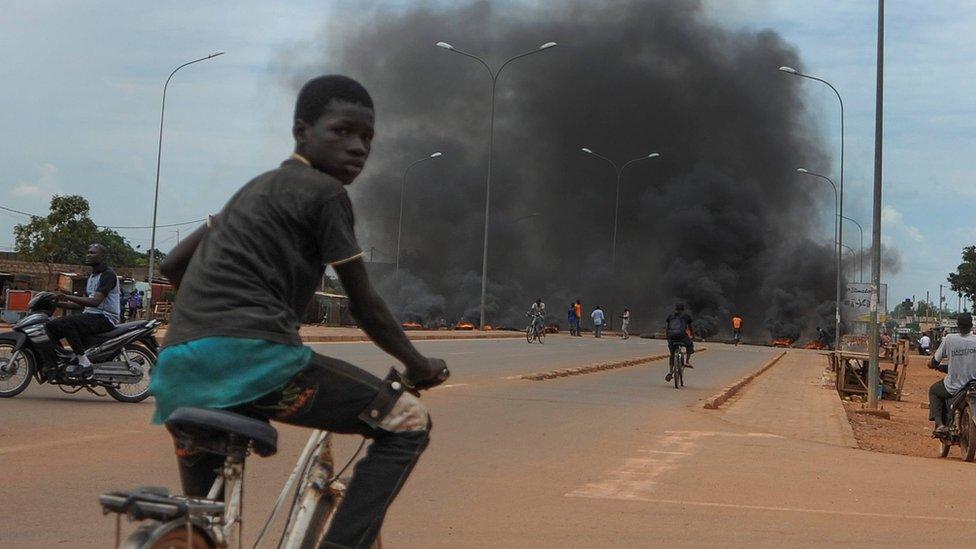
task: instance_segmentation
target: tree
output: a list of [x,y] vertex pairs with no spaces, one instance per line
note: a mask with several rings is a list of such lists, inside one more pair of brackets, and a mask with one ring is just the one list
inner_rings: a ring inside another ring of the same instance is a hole
[[16,251],[24,260],[51,263],[82,264],[88,248],[92,243],[100,243],[108,249],[108,260],[115,265],[136,265],[144,255],[133,249],[123,237],[114,231],[99,227],[89,218],[90,208],[89,203],[84,197],[76,195],[54,195],[51,200],[49,213],[46,217],[33,216],[29,222],[16,225],[14,229]]
[[963,249],[962,254],[962,258],[963,262],[957,267],[957,271],[949,274],[947,278],[953,291],[960,293],[971,299],[976,293],[976,246],[968,246]]

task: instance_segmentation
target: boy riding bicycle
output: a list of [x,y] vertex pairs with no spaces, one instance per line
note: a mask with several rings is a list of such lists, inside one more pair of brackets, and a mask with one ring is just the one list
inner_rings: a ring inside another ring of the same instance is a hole
[[[356,81],[342,76],[324,76],[308,81],[299,92],[293,123],[295,153],[278,168],[258,176],[237,192],[218,215],[175,247],[160,269],[179,287],[166,343],[153,374],[151,388],[157,404],[154,422],[161,423],[178,407],[219,408],[255,417],[341,433],[355,433],[374,440],[366,455],[356,466],[351,483],[322,544],[326,547],[368,547],[378,534],[386,512],[428,442],[430,423],[426,407],[400,384],[389,384],[346,362],[321,355],[302,345],[298,332],[301,317],[327,265],[332,265],[349,297],[351,311],[374,342],[405,365],[407,390],[427,389],[444,381],[449,373],[443,360],[426,358],[410,343],[396,320],[370,284],[355,235],[352,206],[345,187],[355,180],[369,156],[374,129],[374,107],[368,92]],[[225,457],[176,447],[185,495],[205,496]],[[394,402],[386,414],[375,404],[392,391]]]

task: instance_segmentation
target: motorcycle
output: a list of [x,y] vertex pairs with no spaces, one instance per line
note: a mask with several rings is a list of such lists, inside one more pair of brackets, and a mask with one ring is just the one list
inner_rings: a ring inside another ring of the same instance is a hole
[[116,401],[133,403],[140,402],[149,397],[149,379],[159,351],[159,345],[154,334],[161,324],[159,320],[140,320],[120,324],[110,331],[85,338],[86,354],[92,363],[94,373],[87,379],[70,378],[65,371],[73,358],[73,353],[65,350],[59,342],[51,339],[45,325],[51,321],[57,305],[58,294],[50,292],[38,292],[28,303],[28,315],[15,324],[12,331],[0,334],[0,398],[12,398],[24,391],[34,378],[37,382],[56,385],[64,392],[71,394],[86,390],[98,396],[106,396],[96,390],[102,388]]
[[[947,412],[948,418],[944,418],[947,432],[939,435],[932,435],[940,441],[940,458],[947,457],[952,446],[960,446],[963,461],[972,462],[976,456],[976,381],[971,381],[948,400],[947,405]],[[945,372],[947,367],[943,364],[932,368]]]

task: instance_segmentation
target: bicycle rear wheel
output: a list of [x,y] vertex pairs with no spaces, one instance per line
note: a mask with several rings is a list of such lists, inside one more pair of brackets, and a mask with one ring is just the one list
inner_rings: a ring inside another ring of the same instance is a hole
[[683,356],[680,351],[675,353],[674,358],[674,363],[672,376],[672,380],[675,388],[679,388],[680,378],[682,374],[683,366]]

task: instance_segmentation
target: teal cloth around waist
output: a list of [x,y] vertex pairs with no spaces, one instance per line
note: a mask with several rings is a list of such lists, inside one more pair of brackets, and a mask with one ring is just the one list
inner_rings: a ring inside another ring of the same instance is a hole
[[255,400],[281,387],[309,364],[313,352],[309,347],[288,345],[264,340],[227,337],[208,337],[164,348],[152,373],[150,392],[155,398],[156,408],[152,423],[162,423],[178,407],[227,408]]

